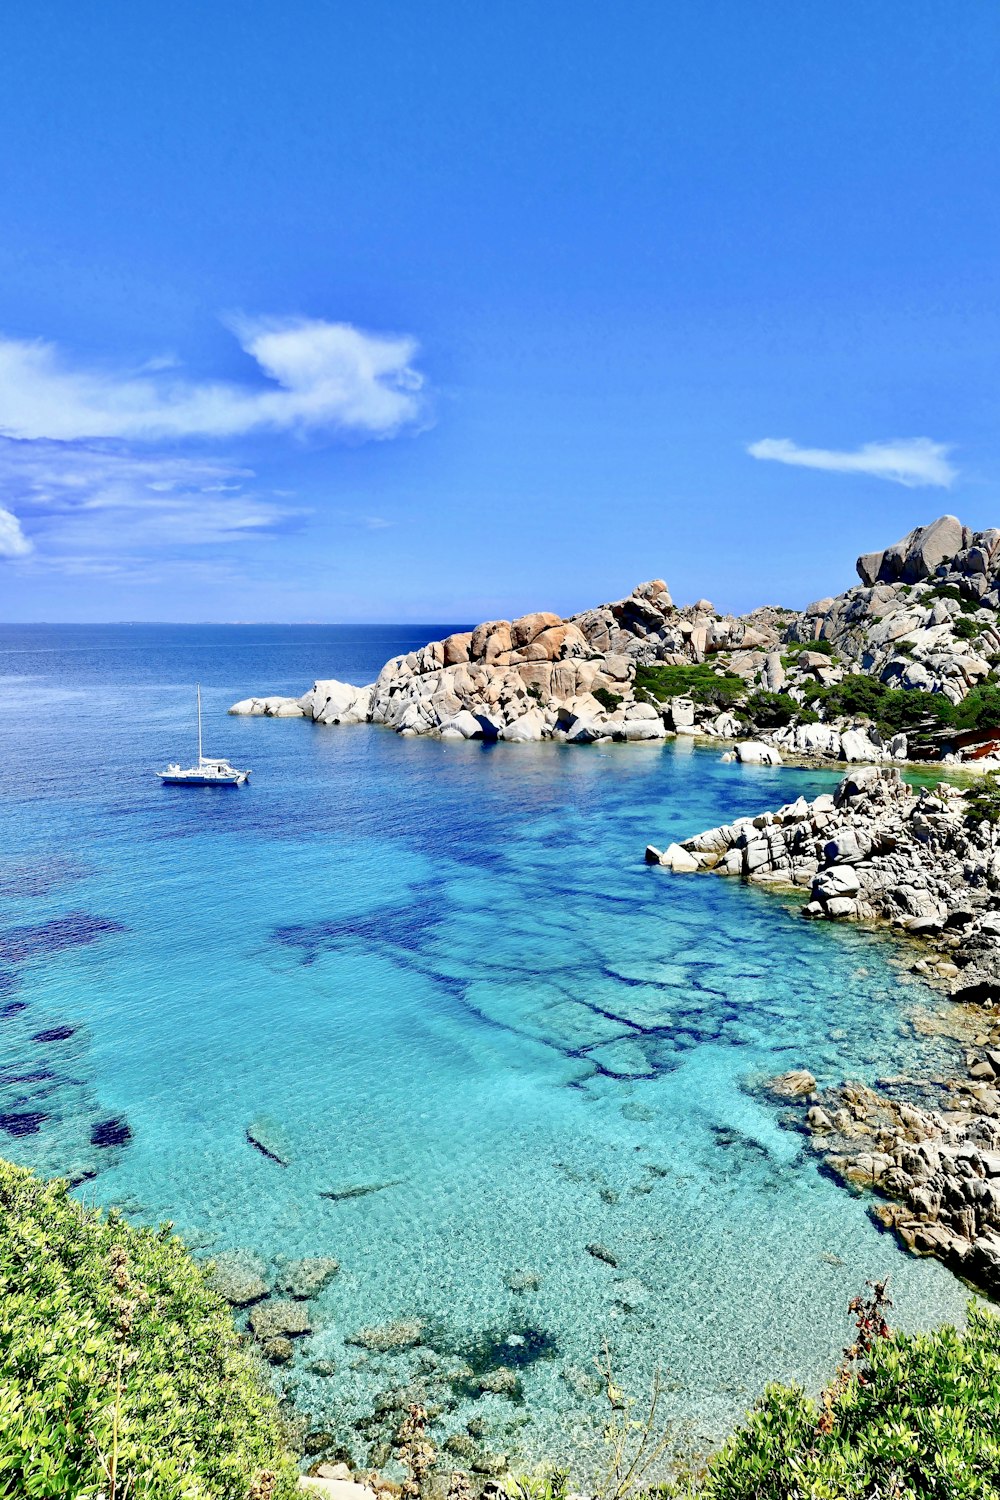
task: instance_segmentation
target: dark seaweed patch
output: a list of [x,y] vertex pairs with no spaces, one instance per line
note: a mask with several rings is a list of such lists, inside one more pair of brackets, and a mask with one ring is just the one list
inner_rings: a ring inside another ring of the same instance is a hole
[[31,958],[94,942],[103,936],[126,931],[122,924],[78,910],[42,923],[12,928],[0,934],[0,963],[19,963]]
[[425,1332],[423,1342],[437,1353],[462,1358],[476,1377],[483,1377],[503,1368],[521,1370],[540,1360],[556,1358],[559,1344],[549,1331],[530,1325],[522,1325],[507,1329],[484,1329],[468,1335],[455,1334],[444,1328],[433,1328]]
[[6,1088],[49,1082],[53,1080],[55,1076],[51,1069],[42,1067],[28,1071],[18,1071],[11,1069],[0,1069],[0,1087]]
[[430,903],[415,903],[404,909],[385,909],[363,916],[276,927],[272,933],[273,942],[299,949],[308,963],[324,952],[338,949],[346,942],[362,940],[367,944],[382,944],[410,949],[418,944],[439,919],[435,912],[428,910]]
[[41,1126],[49,1117],[42,1111],[22,1111],[16,1112],[0,1113],[0,1128],[12,1137],[21,1137],[37,1134]]
[[27,1008],[27,1003],[23,1001],[10,1001],[0,1007],[0,1018],[6,1019],[19,1013]]
[[47,856],[43,861],[36,862],[25,860],[8,865],[0,871],[0,896],[32,899],[45,895],[60,885],[81,877],[87,872],[82,864],[68,858]]
[[93,1146],[104,1148],[125,1146],[132,1138],[132,1131],[127,1121],[123,1116],[107,1118],[95,1124],[90,1133],[90,1141]]
[[30,1038],[37,1043],[48,1043],[66,1040],[72,1037],[75,1033],[76,1028],[68,1025],[60,1025],[37,1032]]

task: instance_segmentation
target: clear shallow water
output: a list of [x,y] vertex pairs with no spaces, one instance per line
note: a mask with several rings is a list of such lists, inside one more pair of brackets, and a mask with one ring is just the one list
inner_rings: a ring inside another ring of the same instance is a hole
[[[864,933],[805,924],[777,897],[712,878],[678,878],[643,865],[643,848],[835,783],[835,775],[731,766],[687,746],[482,746],[402,739],[370,726],[326,731],[300,721],[228,719],[225,708],[250,692],[300,692],[318,675],[370,681],[385,658],[452,628],[150,627],[0,628],[0,1153],[52,1172],[95,1172],[78,1192],[152,1223],[169,1217],[203,1251],[252,1246],[266,1257],[334,1254],[343,1270],[312,1305],[317,1331],[278,1378],[311,1420],[362,1461],[393,1421],[365,1422],[385,1394],[423,1380],[426,1399],[443,1404],[439,1440],[481,1419],[484,1446],[522,1461],[564,1457],[586,1470],[595,1432],[592,1360],[607,1339],[621,1382],[641,1394],[657,1367],[666,1372],[669,1409],[702,1441],[718,1439],[772,1377],[816,1384],[830,1372],[848,1333],[844,1305],[866,1278],[892,1273],[898,1321],[911,1326],[960,1317],[967,1292],[939,1265],[906,1257],[870,1223],[864,1204],[822,1178],[777,1109],[747,1087],[762,1076],[808,1064],[823,1082],[901,1072],[929,1056],[905,1018],[937,997],[892,966],[893,947]],[[207,749],[255,769],[241,791],[164,789],[148,772],[192,749],[194,680],[203,682]],[[362,1326],[422,1318],[420,1346],[374,1355],[346,1341]],[[502,1363],[520,1376],[514,1398],[443,1380],[466,1359],[480,1375]],[[247,1144],[246,1125],[263,1113],[284,1132],[290,1165],[278,1166]],[[380,1182],[396,1185],[338,1202],[320,1194]],[[533,1272],[537,1290],[511,1290],[514,1272]],[[596,1241],[613,1252],[616,1268],[586,1251]]]

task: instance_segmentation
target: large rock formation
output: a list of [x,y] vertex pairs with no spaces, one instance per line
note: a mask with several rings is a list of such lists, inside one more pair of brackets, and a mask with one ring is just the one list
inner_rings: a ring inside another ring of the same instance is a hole
[[856,563],[861,585],[809,605],[789,630],[789,639],[804,642],[829,641],[852,670],[862,670],[893,686],[943,693],[953,702],[960,702],[974,686],[991,675],[991,658],[1000,652],[1000,528],[974,533],[953,516],[944,516],[924,527],[916,528],[891,547],[861,556]]
[[[448,739],[558,740],[578,744],[659,739],[669,732],[764,740],[785,755],[873,762],[907,758],[906,736],[882,736],[870,722],[823,706],[846,676],[866,673],[891,688],[936,693],[955,705],[989,679],[1000,653],[1000,529],[975,533],[947,515],[856,562],[862,584],[796,612],[763,607],[744,617],[719,616],[707,599],[679,608],[660,578],[640,585],[626,598],[565,618],[540,610],[510,621],[494,619],[386,662],[376,682],[364,688],[322,679],[302,698],[256,697],[235,704],[230,712],[275,717],[305,717],[323,725],[375,721],[407,735],[436,734]],[[636,667],[701,665],[742,690],[727,697],[701,689],[693,695],[659,699],[635,688]]]
[[680,871],[712,870],[760,884],[809,886],[810,899],[803,909],[805,917],[885,922],[932,942],[921,971],[945,980],[956,999],[1000,1002],[1000,825],[979,815],[976,803],[954,786],[913,789],[895,768],[866,767],[847,774],[833,794],[824,794],[808,803],[803,797],[774,811],[736,820],[670,846],[665,855],[649,845],[646,860]]
[[684,608],[676,608],[662,579],[640,584],[628,597],[566,619],[549,612],[534,612],[511,621],[493,620],[388,661],[374,684],[362,689],[331,681],[320,681],[301,699],[269,697],[244,699],[230,713],[283,717],[308,717],[319,723],[352,723],[368,719],[406,734],[437,733],[444,738],[524,740],[554,739],[583,744],[612,738],[625,741],[661,739],[674,726],[662,709],[635,696],[634,683],[636,663],[696,664],[713,654],[734,652],[745,658],[777,647],[781,635],[778,612],[764,610],[746,618],[720,617],[706,599]]

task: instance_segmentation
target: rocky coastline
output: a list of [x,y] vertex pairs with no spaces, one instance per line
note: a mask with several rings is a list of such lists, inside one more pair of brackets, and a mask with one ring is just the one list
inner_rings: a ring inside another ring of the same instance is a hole
[[982,759],[1000,766],[1000,697],[991,697],[1000,653],[1000,528],[976,533],[947,515],[914,530],[892,546],[857,559],[858,585],[797,611],[768,605],[743,616],[721,615],[707,599],[677,607],[662,578],[638,585],[627,597],[566,618],[542,610],[510,620],[490,620],[386,662],[375,682],[364,686],[319,678],[302,697],[253,696],[232,705],[232,715],[306,719],[323,726],[376,723],[405,736],[432,735],[444,740],[568,743],[655,742],[677,734],[738,744],[735,758],[776,764],[785,759],[878,763],[925,759]]
[[806,1070],[774,1081],[775,1093],[795,1109],[789,1122],[806,1133],[825,1168],[857,1190],[872,1190],[883,1199],[876,1216],[916,1253],[935,1255],[988,1294],[1000,1296],[1000,824],[1000,797],[989,791],[963,792],[949,785],[913,790],[894,767],[867,767],[848,773],[835,792],[711,829],[661,851],[649,845],[645,859],[680,873],[713,872],[769,887],[808,889],[804,919],[879,923],[922,943],[913,970],[943,986],[958,1004],[954,1034],[964,1042],[964,1068],[956,1076],[932,1079],[884,1079],[874,1089],[850,1081],[822,1091]]
[[977,532],[946,515],[857,560],[858,585],[797,611],[768,606],[745,616],[721,616],[706,599],[678,608],[662,579],[638,586],[627,598],[566,618],[543,612],[483,624],[387,662],[375,682],[363,688],[321,678],[303,698],[247,698],[232,707],[233,715],[306,718],[322,726],[371,722],[408,736],[585,745],[695,737],[728,744],[723,759],[768,766],[791,760],[854,765],[835,792],[712,829],[645,856],[676,873],[711,872],[809,893],[801,911],[809,919],[879,923],[923,944],[914,969],[947,990],[970,1016],[964,1074],[933,1084],[883,1082],[876,1090],[849,1083],[821,1093],[808,1073],[788,1104],[827,1168],[852,1184],[881,1194],[880,1219],[915,1251],[938,1256],[984,1290],[1000,1295],[1000,791],[991,777],[970,792],[946,784],[915,790],[902,779],[897,765],[917,761],[995,771],[1000,760],[1000,528]]

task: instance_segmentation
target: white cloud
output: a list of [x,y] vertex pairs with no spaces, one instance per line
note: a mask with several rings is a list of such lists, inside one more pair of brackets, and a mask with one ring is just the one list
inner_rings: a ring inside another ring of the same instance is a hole
[[24,534],[18,517],[5,508],[0,507],[0,556],[9,558],[27,556],[33,549],[32,543]]
[[333,431],[362,436],[389,437],[425,415],[424,378],[413,366],[418,344],[410,337],[371,334],[347,324],[305,319],[238,319],[231,323],[238,340],[271,384],[195,381],[181,377],[164,360],[153,360],[139,373],[73,365],[50,343],[0,337],[0,433],[18,439],[58,439],[227,437],[256,430]]
[[[252,488],[253,471],[229,464],[181,457],[143,456],[82,445],[43,441],[28,442],[0,438],[0,497],[15,499],[19,509],[31,508],[38,545],[38,566],[45,566],[74,557],[83,560],[97,556],[152,555],[275,535],[298,525],[305,511]],[[0,553],[4,553],[5,516],[17,526],[14,516],[0,510]],[[7,555],[21,555],[32,549],[24,538],[19,554],[6,549]]]
[[801,447],[789,439],[764,439],[749,445],[747,452],[756,459],[771,460],[791,465],[842,473],[863,474],[892,481],[908,487],[928,486],[949,488],[958,472],[947,459],[952,447],[923,437],[866,443],[854,451]]

